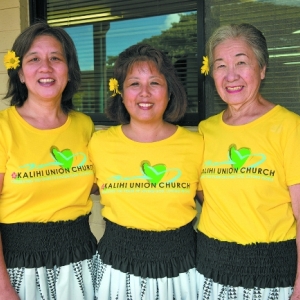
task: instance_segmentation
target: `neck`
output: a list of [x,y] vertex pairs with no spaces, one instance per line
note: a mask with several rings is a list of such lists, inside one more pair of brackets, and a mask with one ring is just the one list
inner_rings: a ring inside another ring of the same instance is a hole
[[154,142],[162,140],[167,138],[174,134],[176,132],[177,128],[176,126],[166,122],[162,121],[154,125],[152,124],[138,124],[134,122],[130,122],[130,123],[122,126],[122,130],[125,136],[132,140],[139,142],[146,143]]
[[59,102],[53,103],[47,103],[35,102],[26,100],[22,107],[18,107],[16,108],[18,112],[24,120],[34,127],[41,129],[51,129],[59,127],[63,125],[67,121],[67,116],[62,110]]
[[241,105],[228,105],[227,109],[224,112],[223,116],[223,120],[226,124],[231,125],[243,125],[255,120],[263,115],[272,109],[275,105],[261,97],[259,99],[252,102]]

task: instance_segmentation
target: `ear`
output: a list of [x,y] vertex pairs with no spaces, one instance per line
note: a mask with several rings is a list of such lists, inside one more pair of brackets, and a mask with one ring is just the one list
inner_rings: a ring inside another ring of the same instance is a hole
[[262,81],[265,77],[266,70],[266,66],[265,66],[261,69],[260,74],[260,75]]
[[22,70],[21,68],[18,72],[19,78],[21,83],[24,83],[25,81],[24,75]]

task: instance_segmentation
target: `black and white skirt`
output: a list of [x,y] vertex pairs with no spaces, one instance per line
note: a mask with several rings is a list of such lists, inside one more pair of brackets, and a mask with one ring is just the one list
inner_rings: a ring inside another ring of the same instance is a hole
[[197,276],[197,286],[198,300],[227,300],[231,299],[242,300],[289,300],[293,291],[293,287],[296,276],[297,258],[296,240],[273,243],[260,243],[245,245],[229,242],[220,241],[210,238],[200,232],[197,235],[197,256],[196,260]]
[[3,245],[4,257],[11,282],[13,286],[22,300],[94,300],[95,266],[97,242],[90,229],[87,216],[80,217],[74,221],[65,221],[45,223],[32,223],[0,224],[0,229]]
[[124,300],[196,300],[196,275],[195,264],[196,236],[192,224],[186,225],[178,229],[174,230],[160,232],[139,230],[126,228],[106,220],[106,230],[98,246],[96,288],[96,299],[103,300],[113,299]]

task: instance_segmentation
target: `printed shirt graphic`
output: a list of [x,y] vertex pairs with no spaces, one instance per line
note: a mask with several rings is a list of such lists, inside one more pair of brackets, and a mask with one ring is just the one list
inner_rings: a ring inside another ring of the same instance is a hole
[[148,230],[165,230],[177,228],[191,222],[196,214],[194,197],[196,190],[200,188],[199,183],[202,160],[203,144],[201,136],[197,133],[189,131],[179,126],[175,134],[165,140],[152,143],[137,143],[125,137],[120,125],[106,130],[96,132],[92,137],[89,148],[91,160],[94,164],[98,184],[100,188],[103,217],[123,226]]
[[0,199],[0,221],[4,223],[25,222],[42,222],[73,219],[90,212],[92,204],[89,195],[94,178],[93,167],[88,157],[87,145],[94,130],[93,124],[89,117],[77,112],[71,112],[66,123],[59,128],[48,130],[40,130],[31,126],[21,118],[14,107],[11,107],[0,113],[0,130],[1,134],[0,149],[0,172],[5,174],[3,187]]
[[280,106],[277,106],[266,114],[251,123],[239,126],[229,126],[222,121],[222,113],[200,123],[199,132],[203,135],[205,146],[203,168],[201,176],[201,182],[204,192],[204,203],[198,229],[210,237],[216,238],[223,241],[230,241],[245,244],[256,242],[276,242],[295,238],[295,225],[288,188],[289,185],[300,183],[300,158],[299,154],[300,144],[300,117]]

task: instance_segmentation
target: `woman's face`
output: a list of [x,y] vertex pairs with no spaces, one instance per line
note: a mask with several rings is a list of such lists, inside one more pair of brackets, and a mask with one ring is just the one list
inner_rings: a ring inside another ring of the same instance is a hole
[[60,101],[62,94],[68,82],[68,68],[67,63],[61,43],[53,36],[43,35],[36,37],[30,48],[23,58],[22,67],[19,73],[20,81],[25,83],[28,90],[28,100]]
[[265,77],[265,67],[261,69],[259,65],[256,57],[251,47],[242,39],[227,39],[214,48],[213,77],[217,91],[221,98],[225,102],[230,106],[234,106],[237,108],[246,104],[258,101],[260,84],[262,79]]
[[168,104],[168,86],[164,75],[159,72],[154,62],[150,61],[135,62],[132,67],[128,72],[124,81],[123,88],[123,102],[130,116],[130,122],[135,122],[151,123],[163,120],[163,116]]

